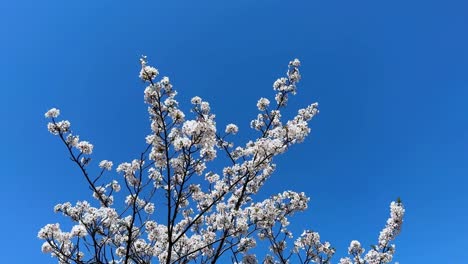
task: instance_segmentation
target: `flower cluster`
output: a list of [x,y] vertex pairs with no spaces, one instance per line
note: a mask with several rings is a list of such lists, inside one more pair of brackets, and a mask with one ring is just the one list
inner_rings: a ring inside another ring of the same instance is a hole
[[366,251],[361,246],[360,241],[353,240],[349,245],[348,252],[352,257],[352,259],[348,257],[340,259],[340,264],[353,264],[353,260],[355,264],[383,264],[391,262],[395,253],[395,245],[389,243],[400,233],[405,211],[402,202],[399,200],[390,204],[390,217],[387,221],[385,228],[381,231],[379,236],[378,245],[372,247],[362,259],[362,254]]
[[139,78],[143,80],[144,81],[154,80],[158,75],[159,73],[157,69],[153,67],[149,66],[147,66],[146,58],[147,57],[143,56],[142,57],[140,60],[142,67],[141,72],[140,70]]
[[60,114],[60,110],[55,108],[53,108],[49,110],[45,113],[45,117],[48,118],[57,118]]
[[327,263],[335,253],[335,249],[331,247],[329,242],[324,243],[320,242],[320,235],[316,232],[306,230],[294,243],[296,253],[303,249],[305,252],[306,258],[313,262],[318,263]]

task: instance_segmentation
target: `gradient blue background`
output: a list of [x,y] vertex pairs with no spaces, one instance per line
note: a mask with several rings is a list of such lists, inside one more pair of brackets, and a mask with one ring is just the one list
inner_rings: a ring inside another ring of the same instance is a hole
[[287,1],[110,1],[44,1],[0,1],[0,109],[2,120],[0,157],[2,185],[0,195],[2,206],[0,219],[2,263],[57,263],[39,250],[42,242],[36,238],[37,232],[44,224],[65,220],[52,212],[55,203],[88,199],[90,194],[78,171],[68,159],[63,145],[48,133],[43,113],[51,107],[59,107],[78,133],[95,144],[95,160],[109,159],[117,163],[133,159],[144,147],[143,137],[148,133],[148,121],[142,96],[143,86],[137,77],[139,69],[138,57],[145,53],[163,75],[170,76],[183,104],[187,104],[192,96],[198,95],[210,101],[220,126],[233,122],[239,124],[242,138],[250,137],[249,122],[256,114],[255,103],[260,96],[274,96],[270,86],[276,78],[282,76],[290,59],[298,57],[303,63],[299,94],[290,102],[289,117],[299,108],[315,101],[319,101],[321,113],[312,123],[313,132],[306,141],[278,159],[278,171],[265,187],[268,194],[286,189],[306,192],[311,196],[310,209],[291,220],[296,230],[306,227],[317,230],[338,249],[335,263],[345,253],[350,240],[358,239],[366,246],[375,243],[388,215],[388,203],[400,195],[408,208],[402,235],[398,238],[396,260],[402,264],[465,263],[468,244],[468,161],[468,112],[466,106],[468,95],[468,2],[460,0],[430,1],[325,1],[321,0]]

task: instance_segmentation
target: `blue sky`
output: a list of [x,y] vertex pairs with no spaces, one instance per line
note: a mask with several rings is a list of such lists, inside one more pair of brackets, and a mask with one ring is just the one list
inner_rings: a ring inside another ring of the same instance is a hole
[[307,192],[311,198],[310,209],[291,220],[298,228],[307,227],[318,231],[338,249],[336,261],[344,254],[351,239],[358,239],[365,245],[375,244],[387,217],[389,202],[400,196],[406,204],[407,212],[402,234],[398,239],[395,259],[401,263],[463,263],[468,242],[468,194],[468,112],[465,107],[468,96],[468,3],[460,0],[432,1],[324,1],[320,0],[288,1],[110,1],[35,1],[0,1],[0,83],[2,91],[0,105],[3,121],[0,137],[3,142],[0,154],[2,185],[2,247],[4,263],[56,263],[41,251],[37,232],[44,224],[65,220],[52,212],[55,203],[90,199],[86,184],[67,158],[64,147],[46,131],[43,113],[51,107],[59,107],[64,117],[70,119],[75,131],[95,144],[95,160],[108,159],[118,162],[130,160],[142,149],[144,136],[148,133],[148,122],[142,97],[143,87],[138,78],[138,57],[145,53],[163,75],[171,76],[181,104],[187,104],[192,96],[198,95],[210,101],[220,126],[233,122],[239,124],[241,136],[249,137],[249,122],[256,114],[255,103],[260,96],[273,96],[272,81],[284,74],[288,61],[296,57],[301,59],[303,76],[297,96],[290,102],[289,113],[318,100],[321,113],[312,123],[312,135],[304,142],[277,159],[278,171],[266,186],[266,192],[275,193],[285,189]]

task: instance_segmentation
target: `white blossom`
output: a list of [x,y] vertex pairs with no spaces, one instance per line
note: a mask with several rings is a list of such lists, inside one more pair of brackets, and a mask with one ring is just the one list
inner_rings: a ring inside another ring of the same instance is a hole
[[257,107],[259,111],[265,111],[268,106],[269,106],[270,102],[267,98],[260,98],[257,103]]
[[157,69],[153,67],[148,66],[144,66],[146,67],[143,67],[140,73],[140,78],[145,81],[154,80],[152,79],[156,78],[159,73]]
[[66,138],[66,143],[71,147],[76,147],[78,145],[79,141],[79,136],[76,135],[68,134]]
[[49,132],[55,135],[63,134],[69,132],[71,124],[70,123],[68,120],[63,120],[65,121],[53,122],[48,123],[48,128]]
[[44,253],[48,253],[53,252],[53,249],[49,242],[45,242],[42,244],[41,251]]
[[155,207],[153,203],[147,203],[144,208],[145,212],[149,214],[153,214]]
[[196,96],[191,99],[191,103],[195,105],[201,104],[202,100],[200,97]]
[[87,235],[87,231],[85,227],[82,225],[76,225],[72,227],[71,234],[72,236],[81,237],[85,237]]
[[55,108],[52,108],[46,112],[45,115],[46,118],[57,118],[60,114],[60,110]]
[[229,134],[237,134],[238,132],[238,127],[234,124],[228,124],[226,127],[225,132]]
[[294,60],[289,62],[289,64],[290,66],[299,67],[301,64],[299,60],[300,59],[295,58]]
[[112,190],[116,191],[114,192],[119,192],[121,190],[121,186],[119,184],[116,180],[113,180],[110,186],[111,186]]
[[78,151],[79,149],[81,153],[86,154],[92,154],[92,153],[94,146],[90,143],[87,141],[82,141],[78,143],[76,147],[77,147]]
[[103,169],[110,170],[112,169],[113,163],[112,161],[104,160],[103,160],[99,163],[99,167]]

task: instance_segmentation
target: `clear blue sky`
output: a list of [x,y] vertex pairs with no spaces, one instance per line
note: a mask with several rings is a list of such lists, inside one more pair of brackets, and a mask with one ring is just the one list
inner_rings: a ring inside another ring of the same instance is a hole
[[317,230],[339,250],[335,262],[345,252],[350,240],[358,239],[365,245],[375,244],[388,215],[388,203],[400,195],[408,208],[402,234],[398,239],[396,259],[402,264],[465,263],[468,237],[468,113],[466,101],[468,97],[468,3],[462,0],[364,1],[305,0],[301,1],[247,0],[225,1],[65,1],[61,0],[39,1],[0,1],[0,75],[2,123],[0,157],[2,184],[1,192],[2,263],[56,263],[41,251],[37,232],[44,224],[65,220],[52,212],[55,203],[90,199],[85,183],[67,157],[63,146],[47,132],[43,115],[49,107],[59,107],[81,137],[95,143],[95,160],[110,159],[117,163],[131,159],[142,149],[144,136],[148,131],[148,122],[142,97],[143,87],[137,77],[139,56],[146,53],[163,75],[169,75],[180,94],[179,101],[185,105],[192,96],[198,95],[210,101],[220,126],[232,122],[239,124],[243,136],[248,137],[249,120],[256,115],[255,103],[260,96],[272,96],[271,83],[283,74],[290,59],[298,57],[303,63],[299,93],[291,102],[290,112],[317,100],[320,104],[320,115],[312,122],[313,132],[305,142],[278,159],[278,170],[266,187],[271,194],[286,189],[306,192],[312,197],[309,211],[295,217],[292,224]]

